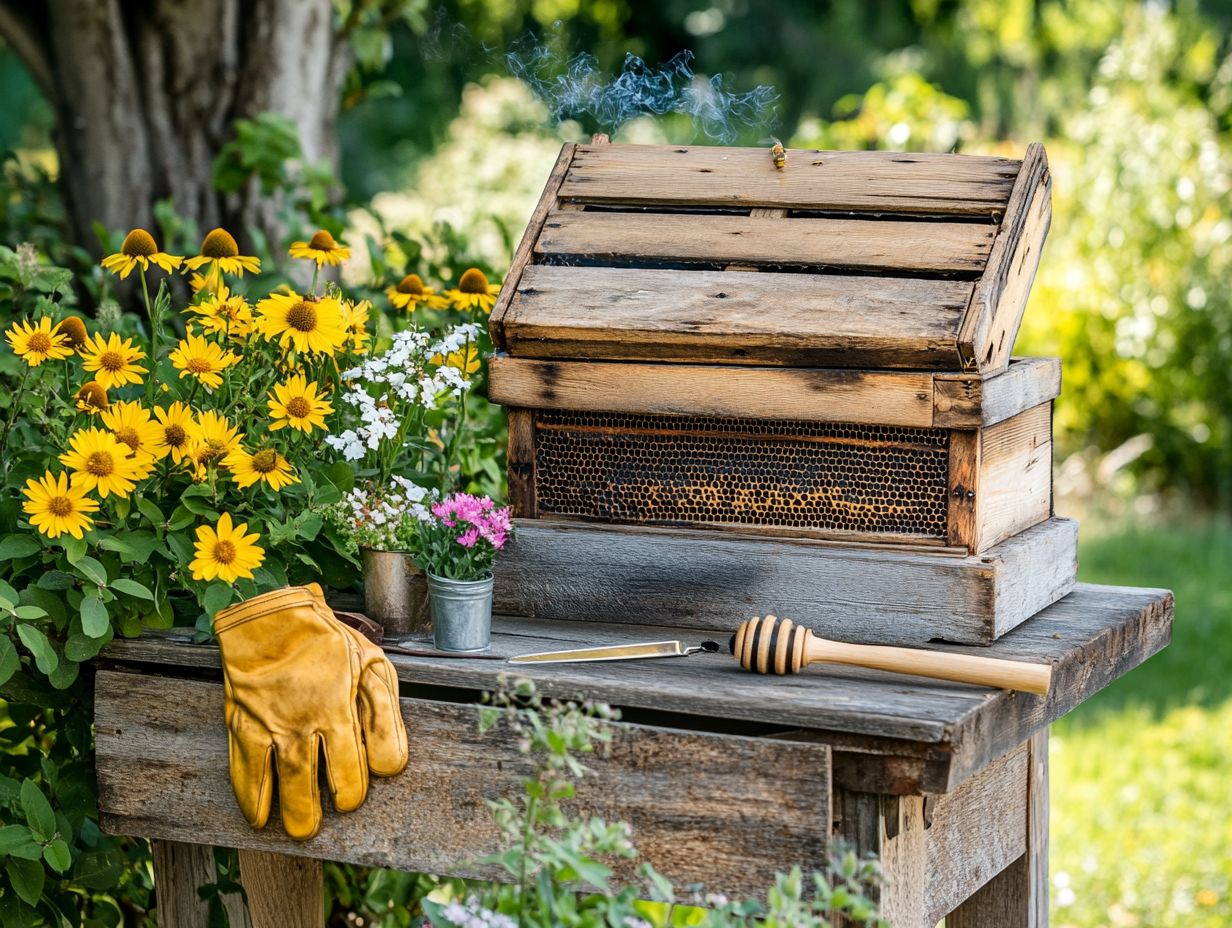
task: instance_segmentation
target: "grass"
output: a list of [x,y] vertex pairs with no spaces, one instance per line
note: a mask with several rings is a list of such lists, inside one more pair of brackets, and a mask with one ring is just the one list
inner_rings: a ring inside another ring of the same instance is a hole
[[1172,646],[1092,699],[1054,727],[1052,745],[1052,876],[1053,923],[1056,928],[1146,927],[1224,928],[1232,923],[1232,574],[1232,523],[1202,519],[1192,523],[1083,525],[1080,578],[1093,582],[1166,587],[1176,592],[1177,615]]

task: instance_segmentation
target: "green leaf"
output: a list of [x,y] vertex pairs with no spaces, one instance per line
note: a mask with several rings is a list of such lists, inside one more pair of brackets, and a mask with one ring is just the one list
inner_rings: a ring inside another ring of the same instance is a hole
[[28,556],[35,554],[42,550],[42,546],[36,538],[29,534],[9,534],[0,539],[0,562]]
[[144,585],[128,578],[117,578],[110,583],[110,589],[132,596],[150,601],[154,601],[154,594]]
[[8,681],[20,666],[20,659],[15,647],[7,634],[0,634],[0,686]]
[[15,588],[3,579],[0,579],[0,599],[6,600],[11,606],[19,601],[19,595]]
[[74,566],[86,577],[99,585],[106,586],[108,579],[104,566],[100,562],[93,558],[88,556],[83,556],[75,562]]
[[81,558],[85,556],[88,546],[84,538],[80,539],[69,536],[62,536],[62,543],[68,560],[70,564],[76,564]]
[[48,680],[53,687],[58,690],[66,690],[75,682],[79,674],[80,668],[79,664],[67,659],[60,659],[53,670],[48,676]]
[[45,924],[35,909],[27,905],[14,895],[0,896],[0,924],[7,928],[35,928],[36,925]]
[[147,498],[142,497],[137,500],[137,507],[141,514],[152,523],[160,527],[167,521],[160,508]]
[[[29,828],[24,825],[14,824],[0,827],[0,857],[8,855],[17,856],[26,859],[37,859],[41,852],[41,848],[34,840]],[[29,856],[32,850],[34,857]]]
[[57,832],[55,816],[48,799],[34,782],[28,778],[22,781],[19,798],[31,832],[36,840],[45,842],[51,840]]
[[178,531],[192,524],[195,520],[195,515],[181,503],[173,513],[169,521],[168,529],[172,531]]
[[212,617],[231,603],[233,596],[233,591],[230,586],[221,582],[217,582],[208,587],[202,600],[202,607],[208,615]]
[[186,496],[181,498],[181,507],[199,516],[205,516],[215,520],[218,516],[218,514],[209,501],[198,497],[190,497]]
[[79,856],[72,874],[72,880],[92,889],[105,890],[114,888],[116,881],[124,869],[124,858],[118,850],[109,850],[88,852]]
[[43,849],[43,860],[54,870],[58,873],[64,873],[71,867],[72,859],[68,846],[63,839],[55,839]]
[[157,536],[152,532],[141,530],[126,533],[125,537],[121,539],[114,536],[105,536],[99,543],[100,548],[115,551],[121,555],[121,560],[126,563],[145,562],[159,544]]
[[109,617],[107,607],[96,594],[89,594],[82,599],[80,611],[81,615],[82,630],[88,637],[97,638],[103,636],[109,628]]
[[6,863],[5,868],[9,876],[12,889],[21,900],[32,906],[36,906],[41,898],[45,879],[45,871],[41,862],[10,858]]
[[77,584],[78,580],[74,575],[58,570],[52,570],[43,574],[36,583],[37,588],[49,591],[60,591],[71,588]]
[[17,626],[18,635],[22,642],[35,658],[36,665],[42,674],[50,674],[55,668],[58,662],[55,652],[45,634],[39,629],[30,625],[22,624]]
[[297,531],[300,537],[309,540],[314,539],[319,532],[322,526],[322,518],[318,513],[312,512],[308,512],[295,519],[295,523]]
[[68,660],[78,662],[88,661],[97,655],[105,642],[105,637],[93,638],[83,634],[73,634],[67,640],[64,647],[64,655]]
[[12,613],[18,618],[25,620],[36,620],[47,616],[47,612],[38,606],[28,605],[22,605],[15,608]]

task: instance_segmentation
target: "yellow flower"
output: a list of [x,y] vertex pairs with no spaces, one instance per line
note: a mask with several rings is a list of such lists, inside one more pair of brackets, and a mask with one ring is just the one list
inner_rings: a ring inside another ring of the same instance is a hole
[[200,303],[190,305],[186,311],[197,314],[198,318],[192,320],[200,325],[204,331],[221,335],[229,335],[234,341],[241,341],[254,331],[254,319],[251,307],[241,295],[231,293],[226,286],[222,284],[216,293],[212,293]]
[[307,298],[292,292],[286,294],[274,293],[258,303],[257,309],[261,314],[256,323],[257,330],[268,340],[278,339],[283,348],[291,347],[300,352],[333,354],[348,340],[340,301],[335,297]]
[[96,381],[89,381],[80,388],[75,397],[77,410],[93,414],[108,408],[109,402],[106,389]]
[[83,320],[75,316],[67,316],[56,326],[56,331],[67,339],[67,345],[75,351],[84,346],[88,338],[88,334]]
[[247,488],[260,481],[266,482],[275,492],[285,486],[301,482],[293,475],[290,463],[274,449],[269,447],[252,454],[240,447],[229,453],[223,463],[230,469],[234,480],[242,488]]
[[191,450],[195,422],[190,408],[179,401],[174,401],[169,408],[156,407],[154,411],[160,435],[153,452],[161,457],[171,454],[174,463],[178,465]]
[[240,360],[239,356],[232,352],[224,352],[216,343],[208,341],[200,335],[189,335],[178,343],[177,347],[168,356],[175,368],[181,371],[180,378],[192,375],[210,389],[216,389],[223,383],[220,373]]
[[22,508],[29,516],[30,524],[43,534],[51,538],[67,533],[78,539],[83,538],[83,532],[93,526],[93,520],[89,514],[99,509],[98,502],[87,497],[85,486],[71,485],[67,474],[61,473],[57,477],[48,470],[40,480],[28,479],[23,494],[27,499]]
[[246,535],[247,522],[234,526],[230,513],[223,513],[215,527],[203,526],[197,527],[195,544],[196,558],[188,565],[194,579],[200,581],[211,581],[216,578],[228,583],[233,583],[240,578],[253,578],[253,571],[263,563],[264,550],[254,543],[261,537],[255,533]]
[[274,420],[269,427],[271,432],[289,426],[307,433],[311,432],[314,426],[327,430],[324,419],[325,415],[333,412],[333,406],[317,393],[317,382],[308,383],[304,374],[293,375],[285,384],[276,384],[270,396],[269,405],[270,414]]
[[[256,274],[260,272],[260,261],[257,257],[239,255],[237,242],[231,234],[220,228],[214,228],[203,240],[199,255],[185,260],[185,266],[191,270],[196,270],[207,264],[211,265],[211,274],[219,272],[240,276],[247,272]],[[208,276],[202,285],[210,283]]]
[[143,272],[149,269],[151,262],[168,272],[180,266],[184,259],[179,256],[174,256],[159,251],[156,241],[148,231],[139,228],[129,232],[123,241],[120,252],[102,259],[101,266],[112,273],[118,273],[121,279],[125,279],[135,268],[140,267]]
[[494,306],[501,287],[497,284],[490,284],[483,272],[473,266],[462,274],[457,288],[448,290],[444,293],[458,309],[470,310],[479,307],[486,313],[490,313]]
[[318,230],[308,242],[300,241],[294,242],[291,246],[289,251],[290,257],[315,261],[318,267],[326,264],[335,265],[350,259],[350,249],[344,245],[335,241],[331,234],[325,230]]
[[201,480],[205,478],[208,466],[225,465],[225,458],[238,447],[243,436],[222,416],[208,410],[200,413],[196,420],[191,423],[188,457],[194,472],[194,479]]
[[144,352],[133,346],[131,338],[122,340],[115,332],[106,340],[101,333],[96,333],[80,350],[85,370],[96,372],[95,379],[105,390],[141,382],[141,375],[147,370],[134,362],[146,357]]
[[73,471],[72,484],[90,490],[96,489],[102,499],[113,493],[118,497],[125,498],[132,492],[136,480],[141,479],[142,466],[132,454],[128,446],[119,441],[112,433],[98,428],[77,430],[70,438],[70,450],[61,454],[58,460]]
[[355,302],[349,301],[343,302],[342,307],[345,329],[350,340],[350,349],[353,354],[366,354],[368,350],[368,343],[371,337],[367,330],[367,325],[372,304],[368,299]]
[[431,309],[442,309],[448,305],[448,301],[436,293],[434,288],[425,286],[419,275],[411,273],[407,275],[395,286],[387,289],[386,294],[394,307],[412,312],[421,305]]
[[468,343],[464,349],[451,352],[444,358],[439,354],[432,357],[431,362],[439,365],[443,363],[460,371],[465,375],[469,375],[478,371],[481,363],[479,354],[476,344]]
[[32,325],[29,321],[15,322],[6,333],[6,337],[10,344],[14,353],[20,357],[31,367],[36,367],[46,360],[58,360],[71,356],[73,352],[68,337],[52,327],[50,318],[44,317]]
[[160,448],[162,430],[152,419],[149,412],[137,401],[121,401],[112,405],[109,410],[102,412],[101,419],[104,425],[109,428],[118,440],[129,447],[137,463],[137,471],[134,480],[143,479],[153,471],[155,461],[165,456],[167,451]]

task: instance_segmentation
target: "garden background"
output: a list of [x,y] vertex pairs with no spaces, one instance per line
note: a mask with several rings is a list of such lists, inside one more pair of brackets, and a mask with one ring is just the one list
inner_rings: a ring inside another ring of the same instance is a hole
[[[1054,176],[1054,219],[1017,352],[1062,356],[1065,388],[1056,409],[1058,512],[1082,518],[1080,575],[1084,580],[1173,588],[1178,598],[1173,647],[1057,725],[1053,742],[1053,915],[1056,926],[1220,926],[1232,923],[1232,585],[1232,208],[1232,3],[1113,0],[778,0],[659,0],[451,0],[443,5],[369,0],[303,3],[195,0],[177,15],[163,2],[76,4],[63,0],[38,11],[1,1],[0,245],[33,244],[39,262],[75,272],[70,298],[89,316],[139,309],[137,290],[115,284],[96,266],[132,226],[145,225],[175,254],[194,254],[202,233],[219,222],[232,222],[243,248],[276,269],[290,240],[324,226],[353,247],[342,281],[375,295],[410,271],[447,285],[472,264],[499,280],[561,142],[608,130],[617,141],[766,144],[772,132],[790,147],[883,148],[1020,155],[1030,140],[1045,140]],[[49,736],[22,695],[0,689],[0,813],[19,809],[14,778],[34,776],[58,802],[70,792],[38,758]],[[375,913],[409,887],[387,874],[355,879],[334,871],[335,912]],[[476,408],[477,436],[462,466],[475,486],[495,489],[502,466],[498,418]],[[149,886],[138,865],[79,891],[118,899],[137,924]],[[0,327],[11,323],[20,254],[0,255]],[[667,87],[677,96],[650,102],[667,113],[627,119],[641,104],[610,89]],[[101,34],[145,52],[130,59],[108,52],[73,60]],[[17,368],[0,366],[0,412],[7,406]],[[325,31],[304,17],[307,7],[328,13]],[[692,78],[677,53],[692,50]],[[251,20],[238,38],[234,18]],[[59,28],[77,14],[77,32]]]

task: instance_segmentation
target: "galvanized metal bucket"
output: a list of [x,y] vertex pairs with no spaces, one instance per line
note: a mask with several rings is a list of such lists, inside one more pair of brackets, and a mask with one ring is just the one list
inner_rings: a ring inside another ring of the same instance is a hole
[[444,578],[428,573],[428,586],[435,648],[440,650],[460,652],[485,650],[490,644],[491,632],[493,577],[474,581],[461,581]]
[[364,573],[365,615],[382,625],[386,638],[394,638],[427,631],[431,625],[427,577],[406,552],[363,549],[361,553]]

